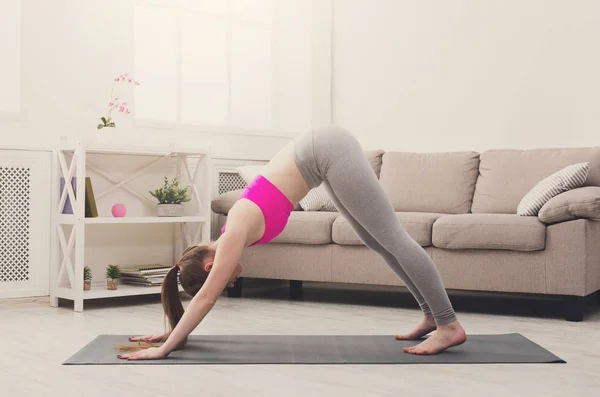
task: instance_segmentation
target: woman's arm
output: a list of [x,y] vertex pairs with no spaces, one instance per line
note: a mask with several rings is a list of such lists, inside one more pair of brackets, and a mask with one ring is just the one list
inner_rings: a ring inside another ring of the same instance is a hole
[[158,359],[163,358],[182,345],[188,336],[199,324],[214,306],[218,298],[223,292],[229,283],[241,257],[243,249],[248,245],[248,239],[252,240],[256,237],[248,231],[254,230],[258,218],[253,210],[248,211],[248,207],[246,203],[239,205],[239,201],[229,213],[227,231],[219,238],[212,268],[202,287],[192,299],[180,321],[168,336],[165,342],[161,347],[148,349],[133,353],[119,355],[119,358],[135,360],[140,359]]
[[228,231],[223,235],[218,244],[213,266],[205,282],[200,290],[191,301],[178,324],[174,329],[165,343],[161,348],[167,355],[181,345],[188,336],[199,324],[214,306],[218,298],[227,286],[238,263],[246,243],[246,238],[245,233],[230,227]]
[[193,297],[178,324],[170,333],[163,346],[142,350],[137,352],[117,355],[119,358],[131,360],[160,359],[167,357],[171,352],[182,346],[187,337],[199,324],[214,306],[218,298],[227,286],[236,267],[246,244],[246,237],[245,233],[230,227],[225,234],[219,239],[213,266],[205,282],[199,292]]

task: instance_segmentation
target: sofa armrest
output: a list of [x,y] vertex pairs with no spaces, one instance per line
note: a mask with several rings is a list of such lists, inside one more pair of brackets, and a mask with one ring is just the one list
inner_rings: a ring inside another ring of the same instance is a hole
[[214,198],[211,202],[211,208],[214,213],[220,214],[227,215],[229,211],[237,200],[243,191],[243,189],[237,189],[222,194]]
[[581,218],[590,219],[600,219],[600,187],[591,186],[573,189],[555,196],[543,205],[538,214],[539,220],[547,224],[552,224]]

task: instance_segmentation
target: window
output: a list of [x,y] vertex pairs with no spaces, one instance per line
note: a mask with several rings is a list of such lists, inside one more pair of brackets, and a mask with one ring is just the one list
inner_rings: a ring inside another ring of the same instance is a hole
[[0,54],[2,54],[0,65],[0,113],[19,113],[21,109],[21,48],[20,4],[20,0],[2,0],[0,3]]
[[134,76],[142,83],[135,91],[135,120],[223,129],[252,131],[277,135],[286,135],[307,129],[311,124],[312,78],[312,30],[313,2],[309,0],[148,0],[137,3],[134,13]]

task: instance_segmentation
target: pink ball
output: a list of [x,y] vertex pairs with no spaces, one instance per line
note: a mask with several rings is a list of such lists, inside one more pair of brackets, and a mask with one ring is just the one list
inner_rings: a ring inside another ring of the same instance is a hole
[[112,215],[115,217],[124,217],[126,213],[126,207],[122,204],[115,204],[112,208]]

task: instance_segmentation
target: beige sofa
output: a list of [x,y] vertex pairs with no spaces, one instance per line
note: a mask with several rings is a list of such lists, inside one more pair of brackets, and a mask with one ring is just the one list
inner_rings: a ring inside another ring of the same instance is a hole
[[[600,223],[594,220],[600,218],[600,148],[566,148],[560,149],[513,150],[492,150],[484,152],[414,153],[371,151],[365,153],[396,211],[396,215],[407,231],[431,255],[447,289],[556,295],[564,297],[567,321],[582,321],[586,297],[600,290]],[[284,232],[269,244],[246,249],[242,260],[246,267],[243,277],[291,280],[293,294],[301,294],[301,281],[333,282],[382,285],[404,285],[378,255],[364,246],[345,219],[336,212],[294,211]],[[524,195],[543,178],[568,165],[589,160],[590,166],[586,186],[558,195],[545,204],[538,216],[516,216],[517,206]],[[227,213],[239,195],[240,190],[223,193],[212,201],[212,210],[217,213],[219,230],[225,221]],[[230,291],[230,296],[241,296],[242,282]]]

